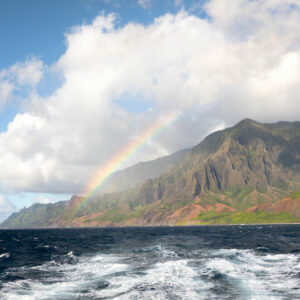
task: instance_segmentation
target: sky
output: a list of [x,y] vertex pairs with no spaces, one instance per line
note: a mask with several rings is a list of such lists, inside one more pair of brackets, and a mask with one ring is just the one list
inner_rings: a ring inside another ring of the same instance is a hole
[[35,203],[47,203],[68,199],[71,195],[82,193],[93,175],[118,152],[133,142],[161,118],[175,112],[179,117],[131,156],[121,167],[126,167],[138,162],[150,160],[197,144],[209,133],[232,125],[245,118],[251,118],[260,122],[295,121],[300,119],[300,0],[209,0],[205,1],[185,0],[61,0],[2,0],[0,6],[0,221],[15,211]]

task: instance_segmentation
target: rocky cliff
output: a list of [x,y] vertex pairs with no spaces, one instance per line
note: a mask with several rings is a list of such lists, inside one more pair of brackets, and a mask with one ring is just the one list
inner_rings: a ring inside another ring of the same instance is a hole
[[247,119],[234,126],[207,136],[203,141],[184,154],[184,158],[180,159],[158,177],[147,179],[142,185],[130,188],[120,192],[108,193],[100,195],[91,199],[77,211],[72,209],[83,199],[75,197],[65,203],[39,206],[40,219],[34,223],[27,220],[33,220],[38,207],[34,206],[13,215],[2,223],[2,227],[70,227],[80,226],[85,227],[94,226],[149,225],[202,224],[285,222],[300,222],[300,122],[280,122],[273,124],[263,124]]

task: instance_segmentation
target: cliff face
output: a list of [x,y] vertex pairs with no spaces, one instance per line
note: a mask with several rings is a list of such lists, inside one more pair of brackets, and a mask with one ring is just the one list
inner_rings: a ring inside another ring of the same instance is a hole
[[141,162],[125,169],[120,171],[115,172],[109,179],[102,188],[101,193],[111,193],[126,190],[130,188],[137,187],[142,184],[145,180],[157,177],[168,170],[182,162],[187,153],[188,153],[189,149],[184,149],[173,154],[163,157],[147,162]]
[[[170,171],[153,180],[147,180],[139,191],[138,202],[147,205],[151,204],[164,206],[168,205],[175,208],[179,205],[184,208],[186,204],[195,203],[200,204],[204,207],[221,203],[237,210],[243,210],[251,206],[270,201],[276,201],[295,189],[299,188],[300,178],[299,165],[300,151],[299,143],[300,137],[300,130],[299,123],[282,123],[270,125],[265,125],[249,120],[244,120],[234,127],[213,134],[207,137],[203,142],[191,149],[182,163]],[[153,208],[149,215],[153,216],[151,221],[148,217],[147,222],[164,222],[165,214],[159,217],[153,213]]]
[[[187,224],[239,223],[266,222],[298,222],[300,215],[300,195],[296,193],[300,190],[300,122],[289,123],[281,122],[274,124],[263,124],[247,119],[242,121],[235,126],[212,134],[185,154],[184,159],[176,161],[172,167],[158,177],[146,180],[141,186],[125,190],[118,193],[109,193],[98,196],[92,199],[77,212],[72,211],[76,198],[64,205],[55,217],[49,218],[49,211],[42,212],[47,220],[42,227],[53,226],[104,226],[127,225],[164,225]],[[21,212],[10,217],[2,226],[14,227],[16,218],[20,219]],[[19,226],[32,227],[32,223],[25,221]],[[28,208],[26,212],[30,216],[32,208]]]

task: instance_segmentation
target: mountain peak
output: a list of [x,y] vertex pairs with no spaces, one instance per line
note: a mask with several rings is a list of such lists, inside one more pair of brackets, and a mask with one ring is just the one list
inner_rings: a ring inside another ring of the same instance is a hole
[[234,126],[235,128],[238,127],[244,127],[253,126],[262,125],[262,124],[256,121],[249,118],[245,118],[247,119],[244,119],[239,122]]
[[261,124],[251,119],[247,118],[234,125],[235,126],[218,131],[214,132],[206,137],[202,142],[192,148],[192,153],[198,153],[200,152],[210,154],[214,153],[218,150],[228,137],[241,140],[242,144],[244,139],[248,139],[252,136],[257,137],[257,128],[264,128],[263,124]]
[[[80,202],[82,198],[74,196],[69,201],[44,205],[34,205],[12,215],[0,225],[3,228],[62,227],[84,226],[82,227],[101,226],[159,225],[234,223],[234,218],[242,223],[247,223],[249,215],[254,221],[249,222],[266,221],[299,222],[300,208],[300,136],[299,132],[300,122],[283,122],[272,124],[263,124],[246,118],[234,126],[211,134],[200,143],[171,164],[166,164],[169,168],[159,176],[150,180],[120,192],[106,193],[90,199],[80,210],[74,209]],[[262,211],[267,219],[256,219],[256,211]],[[140,167],[149,164],[144,163],[135,167],[140,175]],[[150,164],[161,165],[162,161],[158,159]],[[291,195],[295,195],[289,201],[281,200]],[[131,172],[132,168],[124,172]]]

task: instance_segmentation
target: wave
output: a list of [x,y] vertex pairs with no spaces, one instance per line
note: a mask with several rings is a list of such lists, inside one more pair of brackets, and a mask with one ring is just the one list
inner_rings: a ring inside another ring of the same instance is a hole
[[214,252],[212,258],[204,263],[201,269],[201,273],[214,281],[214,277],[224,282],[223,286],[227,286],[230,291],[238,297],[246,297],[250,299],[295,299],[299,293],[299,288],[298,275],[300,270],[299,263],[299,255],[287,254],[276,254],[260,255],[251,250],[240,250],[233,249],[229,250],[219,250]]
[[206,249],[191,251],[187,249],[179,251],[176,247],[168,247],[160,244],[155,246],[138,248],[119,254],[110,254],[98,253],[94,255],[77,256],[72,252],[58,256],[53,255],[50,261],[39,266],[12,268],[6,271],[7,275],[19,276],[14,280],[2,283],[0,294],[1,299],[16,299],[20,300],[33,299],[92,299],[107,298],[130,299],[260,299],[296,299],[299,294],[299,281],[298,274],[300,273],[299,254],[264,254],[250,250],[224,249],[216,250]]
[[9,258],[10,257],[10,253],[3,253],[1,254],[0,255],[0,259],[3,258]]

